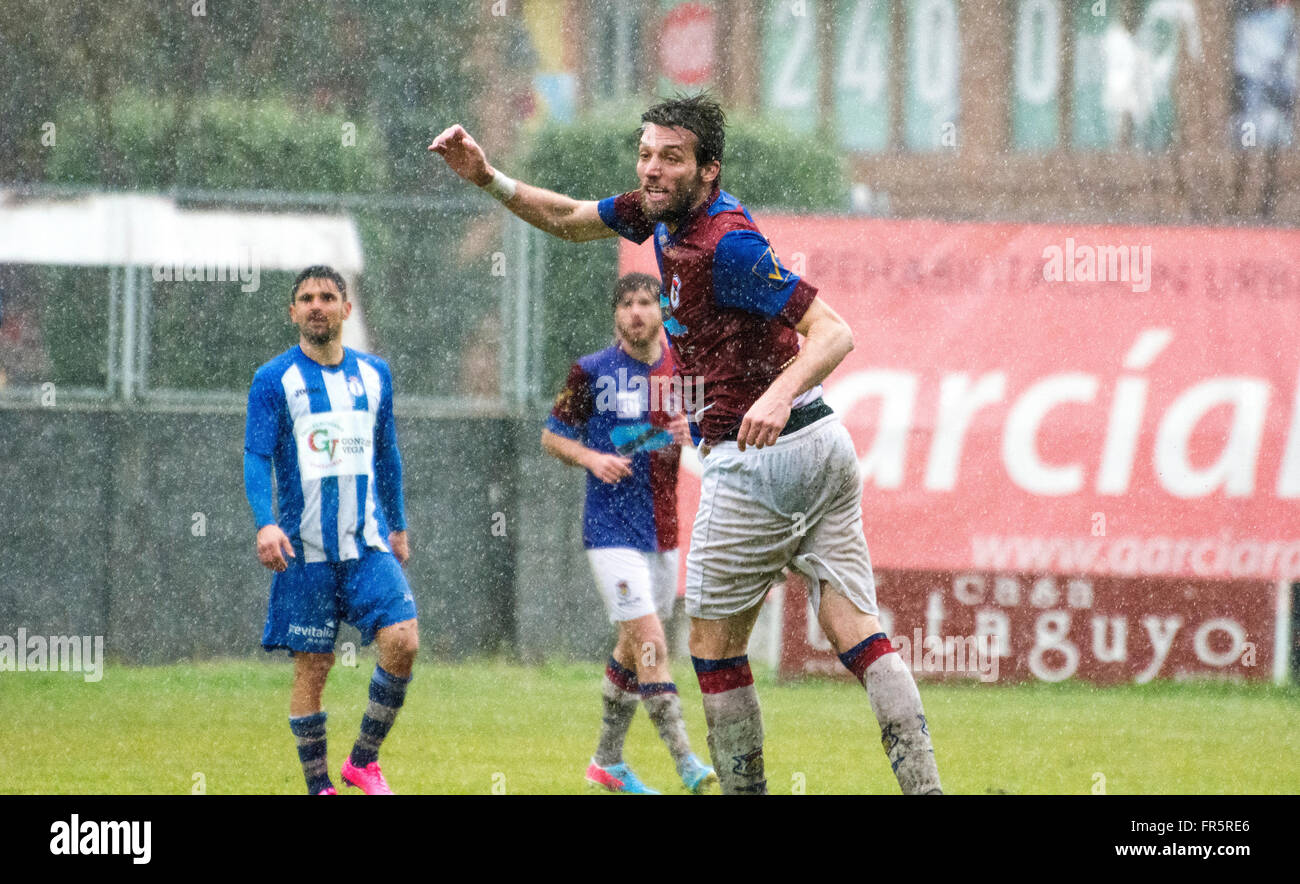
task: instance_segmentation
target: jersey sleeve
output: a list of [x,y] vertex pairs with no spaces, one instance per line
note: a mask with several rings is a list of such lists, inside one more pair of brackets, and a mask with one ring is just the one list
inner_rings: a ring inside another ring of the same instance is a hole
[[272,486],[273,466],[269,457],[246,450],[244,456],[244,474],[246,497],[254,516],[256,530],[275,523],[272,507]]
[[265,457],[270,457],[275,451],[279,429],[279,401],[272,383],[266,375],[257,374],[250,388],[246,416],[245,451]]
[[620,195],[609,197],[598,202],[597,207],[600,218],[610,229],[620,236],[638,244],[643,243],[653,232],[655,225],[646,218],[641,207],[638,191],[631,191]]
[[406,531],[402,471],[402,462],[398,445],[393,410],[393,394],[391,373],[384,364],[381,372],[382,392],[375,425],[375,476],[377,497],[391,531]]
[[817,289],[782,266],[775,252],[765,238],[755,230],[740,229],[729,231],[721,237],[715,251],[713,269],[714,296],[719,306],[743,310],[771,319],[777,317],[792,327],[798,323],[816,296]]
[[574,440],[580,440],[586,425],[594,410],[594,398],[590,378],[581,365],[575,363],[571,368],[563,390],[556,397],[551,413],[547,421],[546,428],[555,434]]

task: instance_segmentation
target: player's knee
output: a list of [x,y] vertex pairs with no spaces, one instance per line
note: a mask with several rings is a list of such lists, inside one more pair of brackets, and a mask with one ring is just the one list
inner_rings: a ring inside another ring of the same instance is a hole
[[413,628],[404,636],[401,647],[402,653],[412,661],[416,658],[419,648],[419,635],[417,629]]
[[728,641],[728,634],[719,628],[718,621],[706,621],[692,619],[688,643],[690,655],[702,659],[720,659],[745,653],[743,649],[734,653]]
[[636,646],[632,638],[627,629],[620,624],[619,634],[611,656],[622,665],[634,659]]
[[387,643],[388,651],[394,656],[408,662],[414,660],[418,652],[419,646],[418,630],[412,627],[401,630],[392,635]]
[[652,614],[625,623],[625,633],[633,647],[638,651],[647,644],[666,645],[665,634],[662,625],[656,616]]
[[415,621],[410,621],[394,629],[384,636],[387,651],[394,657],[409,665],[416,657],[419,647],[419,638],[418,629]]

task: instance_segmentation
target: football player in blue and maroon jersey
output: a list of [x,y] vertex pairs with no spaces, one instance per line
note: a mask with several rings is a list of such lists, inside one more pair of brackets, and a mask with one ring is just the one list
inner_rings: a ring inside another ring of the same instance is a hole
[[652,236],[660,271],[664,325],[683,376],[703,378],[702,402],[695,411],[703,470],[700,501],[687,560],[686,609],[691,618],[691,651],[705,706],[711,753],[724,793],[766,793],[762,719],[747,659],[748,640],[765,594],[789,567],[806,575],[820,625],[847,667],[865,687],[892,768],[904,794],[935,794],[942,791],[922,703],[910,671],[881,628],[861,514],[861,482],[856,452],[848,432],[821,397],[820,384],[853,348],[853,333],[810,284],[786,269],[739,200],[721,189],[726,116],[712,97],[702,94],[663,101],[644,112],[636,166],[639,189],[599,201],[582,201],[513,180],[489,165],[481,148],[459,124],[448,128],[429,145],[458,175],[481,187],[530,225],[572,242],[620,235],[639,244]]
[[557,397],[542,437],[543,448],[556,458],[587,471],[583,537],[596,585],[619,636],[604,672],[602,730],[585,779],[614,792],[651,793],[622,758],[625,737],[638,705],[644,705],[672,757],[685,788],[698,794],[717,782],[714,772],[692,753],[682,718],[679,697],[669,669],[663,621],[670,616],[677,596],[678,544],[676,489],[682,443],[690,443],[680,378],[670,349],[663,344],[658,282],[654,277],[640,273],[623,276],[615,286],[613,300],[616,340],[611,347],[583,356],[571,368],[564,388]]

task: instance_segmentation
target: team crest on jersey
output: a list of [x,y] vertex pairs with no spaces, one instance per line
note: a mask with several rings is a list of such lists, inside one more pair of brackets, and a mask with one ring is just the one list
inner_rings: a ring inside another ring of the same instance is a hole
[[666,297],[661,293],[661,309],[664,315],[663,320],[664,329],[670,336],[681,336],[688,329],[672,316],[680,304],[681,281],[678,275],[674,273],[669,291]]
[[354,398],[359,398],[363,396],[365,392],[363,384],[359,378],[354,376],[348,378],[347,383],[348,390]]
[[630,588],[628,582],[624,580],[620,580],[616,585],[616,589],[619,596],[622,600],[628,598],[630,592]]
[[790,280],[790,273],[780,264],[779,259],[774,250],[769,246],[753,267],[752,272],[774,288],[781,288]]

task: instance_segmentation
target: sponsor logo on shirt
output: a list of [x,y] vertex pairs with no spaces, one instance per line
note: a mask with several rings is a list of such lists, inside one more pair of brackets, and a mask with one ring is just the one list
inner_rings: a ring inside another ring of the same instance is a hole
[[328,476],[363,475],[369,473],[373,444],[373,417],[369,411],[336,411],[303,415],[295,423],[294,429],[298,444],[299,468],[304,478],[317,479]]

